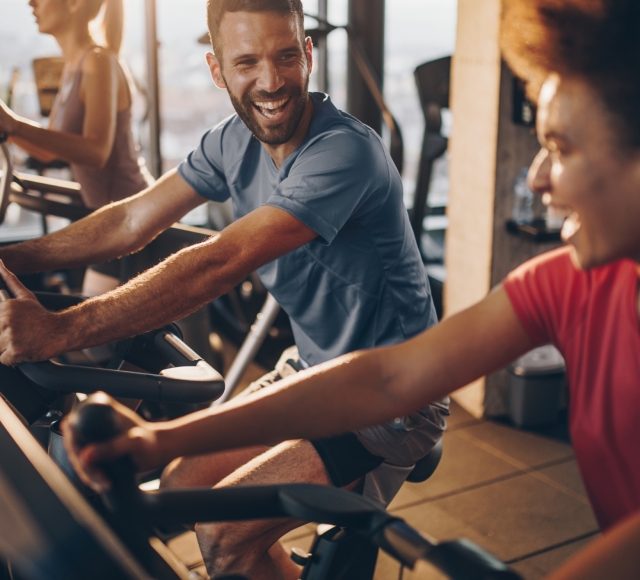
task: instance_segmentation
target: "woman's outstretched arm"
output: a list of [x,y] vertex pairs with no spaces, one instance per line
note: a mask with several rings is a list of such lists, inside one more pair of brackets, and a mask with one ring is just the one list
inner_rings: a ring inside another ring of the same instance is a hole
[[415,411],[482,376],[504,366],[534,346],[521,324],[504,290],[500,288],[476,305],[454,316],[407,342],[393,346],[348,354],[280,381],[270,389],[166,423],[146,423],[127,409],[117,406],[126,434],[108,443],[87,448],[79,455],[78,449],[71,449],[72,460],[86,481],[99,488],[109,484],[95,466],[104,460],[128,453],[141,470],[165,464],[175,457],[206,453],[258,444],[273,444],[290,439],[314,439],[388,421]]

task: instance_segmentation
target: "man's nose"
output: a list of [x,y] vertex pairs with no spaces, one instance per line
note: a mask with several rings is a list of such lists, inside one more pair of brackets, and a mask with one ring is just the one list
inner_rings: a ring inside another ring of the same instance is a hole
[[546,149],[541,149],[539,153],[536,156],[530,167],[527,178],[527,182],[530,189],[537,194],[543,194],[550,191],[550,186],[551,159],[549,153]]
[[264,62],[260,68],[259,74],[256,83],[256,87],[261,90],[271,93],[275,92],[283,86],[284,82],[275,64],[271,62]]

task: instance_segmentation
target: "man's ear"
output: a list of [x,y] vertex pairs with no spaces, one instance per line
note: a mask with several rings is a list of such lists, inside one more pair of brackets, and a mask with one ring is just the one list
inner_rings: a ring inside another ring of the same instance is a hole
[[216,86],[221,89],[227,89],[226,84],[223,77],[220,63],[215,55],[210,52],[206,52],[206,59],[210,72],[213,81]]
[[305,38],[305,51],[307,60],[309,67],[309,74],[313,71],[313,45],[312,40],[310,36]]

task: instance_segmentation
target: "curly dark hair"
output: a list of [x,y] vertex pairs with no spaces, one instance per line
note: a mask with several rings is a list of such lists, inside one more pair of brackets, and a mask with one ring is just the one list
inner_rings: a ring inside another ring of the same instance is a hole
[[207,22],[211,43],[215,54],[220,58],[221,56],[221,47],[218,41],[218,33],[220,24],[226,12],[238,12],[242,11],[251,12],[276,12],[281,14],[298,18],[302,35],[301,39],[304,43],[304,13],[301,0],[207,0]]
[[621,143],[631,147],[640,147],[640,0],[503,0],[501,43],[504,57],[516,75],[527,82],[530,95],[535,99],[545,78],[551,73],[582,78],[596,91],[607,109],[617,121]]

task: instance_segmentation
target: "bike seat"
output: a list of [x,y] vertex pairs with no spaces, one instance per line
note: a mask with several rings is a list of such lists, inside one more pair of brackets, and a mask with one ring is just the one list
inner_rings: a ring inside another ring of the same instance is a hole
[[442,456],[443,445],[441,439],[428,454],[417,462],[414,468],[407,478],[407,481],[413,483],[418,483],[426,481],[435,471],[438,466]]

